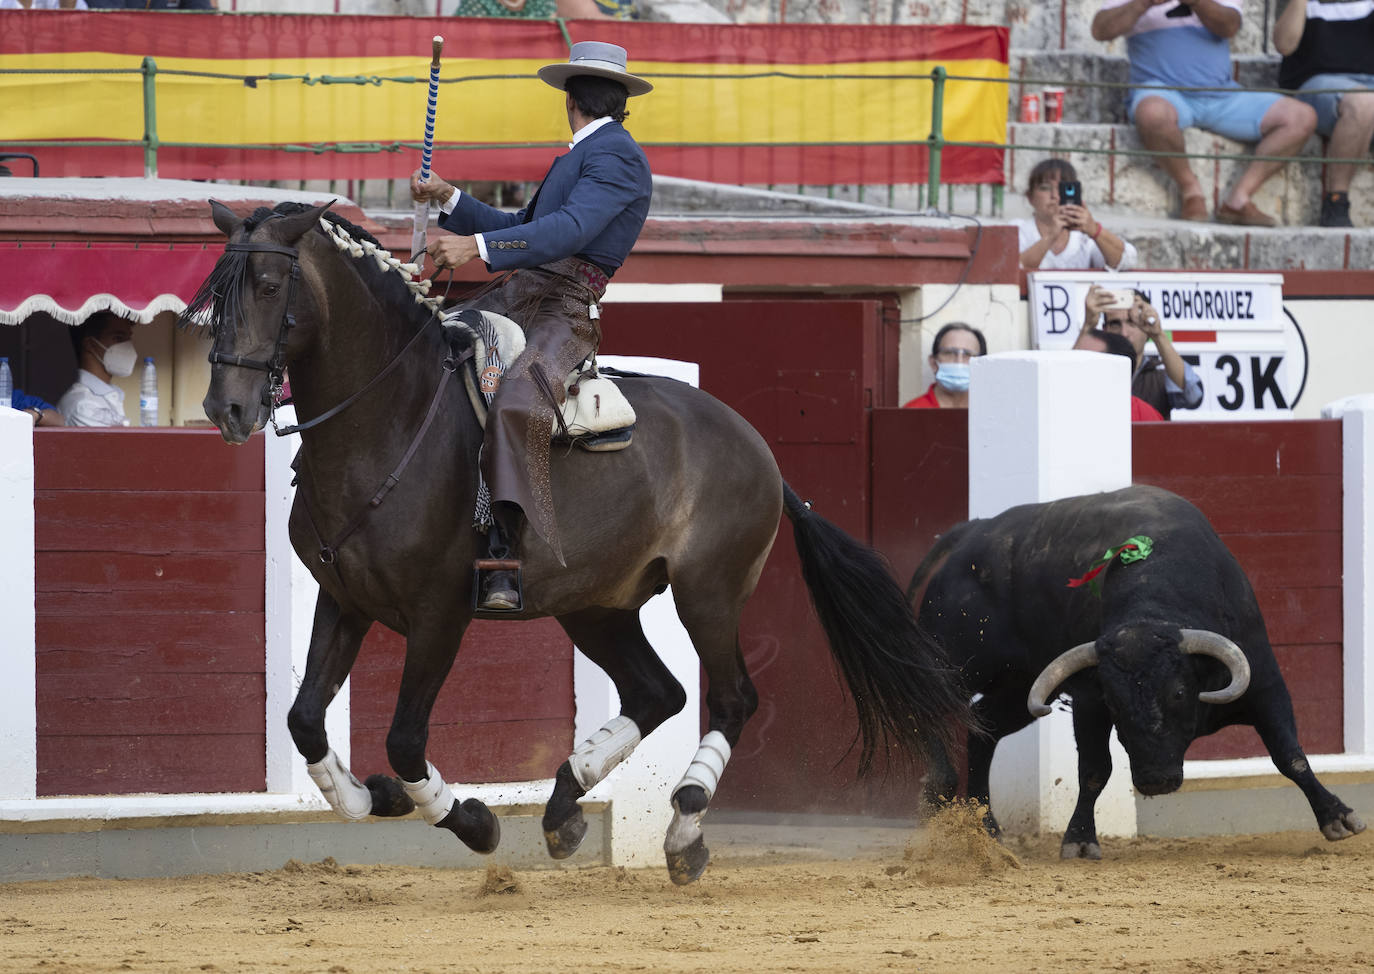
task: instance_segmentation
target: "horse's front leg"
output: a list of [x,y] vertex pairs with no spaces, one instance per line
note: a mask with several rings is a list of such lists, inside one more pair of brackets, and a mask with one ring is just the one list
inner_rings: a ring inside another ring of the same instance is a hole
[[450,830],[472,850],[485,854],[496,850],[500,837],[499,821],[483,802],[473,797],[459,803],[440,773],[425,757],[430,716],[439,691],[451,668],[469,619],[444,618],[408,636],[406,656],[395,713],[387,739],[388,758],[405,794],[429,824]]
[[414,808],[402,791],[384,786],[385,779],[369,778],[367,786],[361,785],[329,745],[325,729],[325,712],[350,672],[371,622],[366,617],[346,612],[328,592],[321,588],[317,601],[304,678],[288,715],[288,725],[297,749],[306,760],[310,776],[333,809],[344,818],[358,820],[370,815],[404,815]]

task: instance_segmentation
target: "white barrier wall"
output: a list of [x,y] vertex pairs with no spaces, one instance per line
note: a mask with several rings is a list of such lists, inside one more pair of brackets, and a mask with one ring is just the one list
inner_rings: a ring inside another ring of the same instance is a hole
[[5,584],[0,587],[0,638],[3,642],[3,675],[0,679],[0,799],[32,799],[36,796],[35,597],[33,418],[29,414],[13,409],[0,409],[0,562],[5,568]]
[[[1126,487],[1131,483],[1130,367],[1126,357],[1081,351],[1030,351],[1001,353],[972,359],[969,428],[969,517],[989,518],[1013,506]],[[1005,739],[998,746],[992,766],[990,786],[992,802],[1001,825],[1009,832],[1060,832],[1066,827],[1078,793],[1077,759],[1070,713],[1061,708]],[[1097,825],[1101,835],[1135,835],[1136,822],[1125,753],[1112,733],[1113,776],[1097,804]]]

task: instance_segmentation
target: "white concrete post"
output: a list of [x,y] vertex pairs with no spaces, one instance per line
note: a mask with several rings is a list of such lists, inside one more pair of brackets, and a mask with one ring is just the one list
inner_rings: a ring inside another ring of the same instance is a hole
[[1343,647],[1344,748],[1347,754],[1374,755],[1374,721],[1369,708],[1374,701],[1374,668],[1369,657],[1374,648],[1374,600],[1369,587],[1374,583],[1374,485],[1374,393],[1349,397],[1329,404],[1322,408],[1322,417],[1342,420],[1343,540]]
[[33,422],[31,415],[15,409],[0,409],[0,560],[5,566],[6,582],[0,589],[0,614],[4,659],[4,679],[0,681],[0,799],[31,799],[36,797],[37,760],[36,753],[36,691],[35,536]]
[[[1129,363],[1125,357],[1078,351],[1026,351],[1004,353],[972,359],[969,426],[969,517],[990,517],[1016,505],[1122,488],[1131,483],[1131,431],[1129,413]],[[1003,827],[1010,832],[1057,832],[1065,829],[1077,796],[1077,758],[1070,713],[1058,711],[1000,742],[993,762],[990,786],[994,809]],[[1135,835],[1135,803],[1130,789],[1128,759],[1112,733],[1113,776],[1096,806],[1099,835]]]
[[[287,729],[287,714],[303,677],[312,627],[318,585],[296,555],[289,541],[288,522],[295,492],[290,464],[300,444],[300,434],[279,438],[270,429],[262,435],[265,466],[265,509],[266,637],[265,656],[266,700],[266,786],[267,792],[314,796],[318,793]],[[326,712],[326,729],[331,745],[347,767],[350,754],[349,691],[347,682]],[[282,426],[296,423],[294,407],[279,408],[276,418]]]
[[[642,741],[631,756],[588,793],[587,801],[610,800],[610,863],[625,866],[662,865],[664,836],[672,817],[671,791],[686,771],[700,740],[700,664],[694,648],[678,618],[671,589],[651,599],[641,610],[641,624],[646,637],[686,692],[686,706]],[[610,679],[579,651],[574,656],[575,742],[583,742],[619,711],[619,697]],[[618,356],[599,356],[600,365],[667,376],[698,385],[698,365],[661,359]]]

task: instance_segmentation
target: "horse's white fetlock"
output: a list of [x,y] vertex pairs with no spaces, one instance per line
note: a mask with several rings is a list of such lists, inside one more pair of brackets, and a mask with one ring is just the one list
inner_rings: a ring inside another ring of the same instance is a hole
[[435,826],[448,815],[456,802],[456,798],[435,767],[427,762],[427,779],[417,782],[401,781],[405,790],[426,822]]
[[673,790],[674,796],[685,786],[696,785],[703,789],[708,800],[712,797],[731,754],[731,748],[723,734],[713,730],[704,736],[684,777]]
[[308,773],[324,797],[336,813],[349,820],[356,821],[366,818],[372,811],[372,795],[344,765],[331,748],[320,762],[307,764]]
[[589,791],[634,750],[641,739],[640,731],[632,719],[621,714],[609,721],[588,739],[577,746],[570,757],[569,762],[574,776],[584,791]]

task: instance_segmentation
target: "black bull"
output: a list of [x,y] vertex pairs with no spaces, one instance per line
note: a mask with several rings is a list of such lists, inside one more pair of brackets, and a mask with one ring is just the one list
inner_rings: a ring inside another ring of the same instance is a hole
[[[1139,486],[1112,492],[1015,507],[993,518],[960,523],[940,539],[916,571],[907,595],[914,599],[925,589],[918,611],[921,625],[943,642],[953,662],[960,665],[986,734],[971,733],[968,743],[968,796],[988,803],[990,766],[997,741],[1050,711],[1046,704],[1060,689],[1072,698],[1072,717],[1079,758],[1079,798],[1063,839],[1063,856],[1100,858],[1093,808],[1110,775],[1109,733],[1114,724],[1130,760],[1134,786],[1146,796],[1176,791],[1182,782],[1184,754],[1193,740],[1233,724],[1254,725],[1279,771],[1302,789],[1326,838],[1340,840],[1365,829],[1359,817],[1317,781],[1299,745],[1291,702],[1254,595],[1244,572],[1197,507],[1163,489]],[[1115,557],[1099,576],[1100,598],[1088,585],[1069,587],[1068,579],[1083,576],[1106,551],[1139,534],[1153,539],[1152,553],[1128,564]],[[958,776],[947,754],[936,755],[927,784],[928,799],[952,797]],[[989,804],[987,824],[993,835],[999,831]]]

